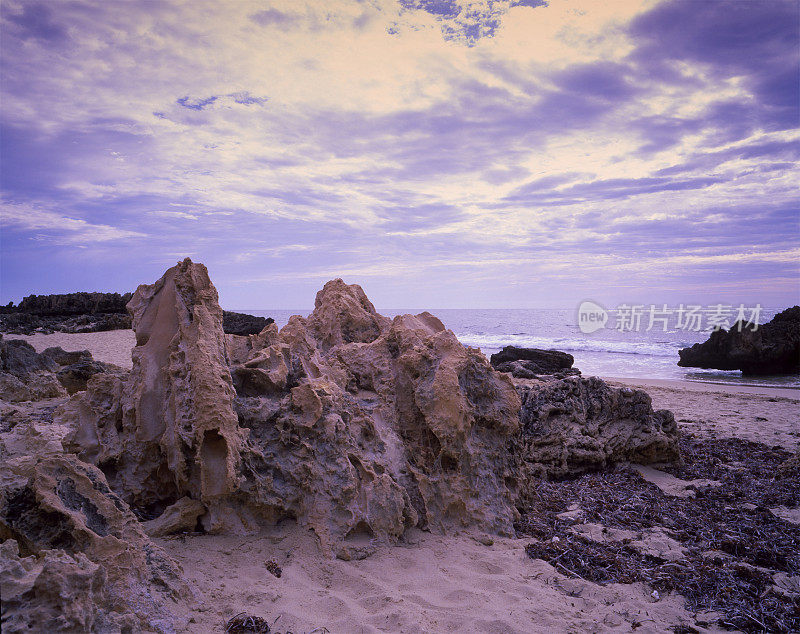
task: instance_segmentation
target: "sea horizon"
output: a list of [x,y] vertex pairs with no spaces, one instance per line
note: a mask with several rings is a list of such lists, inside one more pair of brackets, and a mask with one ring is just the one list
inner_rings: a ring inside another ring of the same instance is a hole
[[[397,309],[375,308],[380,313],[391,318],[403,314],[416,314],[427,311],[439,318],[447,328],[453,331],[462,344],[480,349],[488,357],[509,345],[567,352],[575,358],[574,366],[587,376],[634,379],[655,379],[709,382],[743,386],[752,385],[791,388],[800,388],[800,378],[794,375],[744,376],[737,370],[728,371],[709,369],[678,367],[678,350],[708,340],[711,330],[692,331],[672,328],[665,331],[655,328],[648,331],[645,318],[638,330],[621,331],[610,326],[589,334],[579,331],[576,306],[570,309],[541,308],[535,309],[503,309],[499,308],[477,309]],[[294,315],[306,316],[314,309],[235,309],[239,312],[273,318],[280,329]],[[762,307],[759,324],[765,323],[787,307]]]

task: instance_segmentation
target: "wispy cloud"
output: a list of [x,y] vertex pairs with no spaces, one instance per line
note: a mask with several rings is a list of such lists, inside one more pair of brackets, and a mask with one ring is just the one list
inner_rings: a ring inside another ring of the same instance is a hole
[[[24,267],[22,262],[67,262],[76,245],[97,261],[114,259],[127,289],[150,279],[164,262],[188,253],[207,264],[228,306],[300,306],[327,275],[378,280],[377,304],[504,305],[563,302],[586,291],[639,286],[642,293],[671,295],[717,282],[728,294],[751,293],[762,285],[765,303],[785,303],[800,294],[797,284],[764,285],[768,270],[781,281],[800,275],[796,261],[786,257],[800,242],[796,188],[798,149],[798,5],[793,1],[761,3],[633,0],[613,3],[552,1],[371,0],[361,3],[316,1],[151,3],[36,3],[6,0],[2,16],[1,184],[5,196],[2,293],[8,300],[36,290],[48,267]],[[47,283],[75,291],[88,284],[86,266],[49,266]]]

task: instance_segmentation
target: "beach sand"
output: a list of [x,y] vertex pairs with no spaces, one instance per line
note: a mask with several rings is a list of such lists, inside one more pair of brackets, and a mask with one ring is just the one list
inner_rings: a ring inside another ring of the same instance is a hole
[[128,369],[132,368],[131,350],[135,345],[135,335],[132,329],[85,333],[62,333],[25,335],[3,334],[5,339],[21,339],[27,341],[39,352],[49,347],[60,347],[67,351],[74,351],[89,350],[95,360],[113,364]]
[[624,385],[645,390],[651,396],[654,408],[671,410],[682,429],[698,435],[713,438],[740,438],[794,451],[800,450],[800,389],[779,388],[654,379],[632,379],[606,378],[611,384]]
[[[488,633],[641,631],[662,632],[679,623],[695,625],[695,619],[684,609],[682,597],[674,594],[655,600],[646,584],[611,584],[604,586],[565,577],[544,561],[528,558],[523,547],[531,540],[494,538],[489,546],[468,534],[442,536],[411,529],[399,545],[381,548],[366,560],[348,562],[321,557],[314,536],[289,522],[257,537],[204,536],[156,540],[179,562],[205,598],[202,610],[186,614],[189,632],[221,631],[221,624],[240,612],[264,617],[271,623],[276,617],[275,631],[309,632],[322,626],[332,633],[411,632],[463,632]],[[283,569],[280,579],[272,575],[264,564],[273,559]]]
[[[600,632],[611,631],[664,632],[682,624],[702,633],[716,617],[690,614],[682,596],[672,593],[654,597],[650,588],[642,583],[600,585],[567,575],[540,559],[531,559],[524,551],[533,538],[514,539],[482,536],[465,532],[443,536],[411,529],[396,546],[379,546],[376,553],[362,561],[342,561],[322,556],[314,535],[288,520],[255,536],[183,535],[155,540],[181,564],[188,580],[196,587],[197,604],[175,606],[181,617],[177,631],[205,633],[224,630],[227,620],[241,612],[266,618],[276,632],[348,632]],[[707,438],[740,437],[796,451],[800,437],[800,394],[797,390],[634,379],[608,379],[616,384],[640,387],[650,393],[655,407],[673,410],[682,429]],[[135,344],[132,330],[95,333],[10,336],[27,340],[38,350],[57,345],[69,350],[89,349],[96,359],[130,368],[130,348]],[[282,568],[281,578],[272,575],[265,564],[272,559]]]

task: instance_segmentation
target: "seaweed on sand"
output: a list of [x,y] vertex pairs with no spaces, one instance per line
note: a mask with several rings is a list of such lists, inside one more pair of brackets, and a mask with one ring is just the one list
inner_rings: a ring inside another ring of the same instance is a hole
[[[261,634],[282,634],[272,628],[281,616],[276,617],[271,626],[263,617],[248,615],[245,611],[234,616],[226,623],[225,630],[225,634],[246,634],[250,633]],[[328,634],[329,630],[324,627],[318,627],[307,634]],[[283,634],[293,634],[288,629]]]
[[[645,582],[657,591],[674,591],[685,597],[687,608],[695,612],[713,611],[722,615],[716,625],[750,632],[761,631],[787,632],[800,630],[800,596],[780,590],[774,580],[776,574],[800,575],[800,527],[773,515],[768,508],[780,505],[792,508],[800,504],[800,474],[779,469],[793,454],[781,449],[739,440],[700,440],[685,434],[680,441],[684,463],[663,468],[674,475],[685,479],[706,478],[716,480],[720,486],[699,487],[694,498],[669,497],[635,471],[624,467],[614,472],[588,474],[575,479],[559,482],[538,480],[531,485],[517,533],[549,541],[530,544],[526,550],[530,556],[550,562],[558,571],[596,583],[620,583]],[[586,522],[635,531],[660,528],[687,550],[687,556],[674,562],[638,552],[625,540],[596,542],[569,530],[575,521],[557,515],[575,506],[581,507]]]

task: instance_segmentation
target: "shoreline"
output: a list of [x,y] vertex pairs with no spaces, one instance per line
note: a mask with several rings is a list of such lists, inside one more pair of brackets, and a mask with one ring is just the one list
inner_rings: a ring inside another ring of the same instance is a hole
[[695,382],[659,379],[638,379],[601,377],[612,386],[643,389],[650,396],[654,409],[666,409],[672,411],[679,426],[683,431],[707,438],[737,438],[783,448],[795,452],[800,451],[800,418],[797,414],[800,409],[800,393],[797,389],[722,384],[710,382]]
[[751,394],[759,394],[800,400],[800,387],[788,386],[783,387],[762,385],[749,383],[725,383],[716,381],[692,379],[633,378],[629,377],[622,377],[600,376],[604,381],[632,386],[640,386],[646,388],[678,389],[691,391],[710,392],[716,391],[728,393]]

